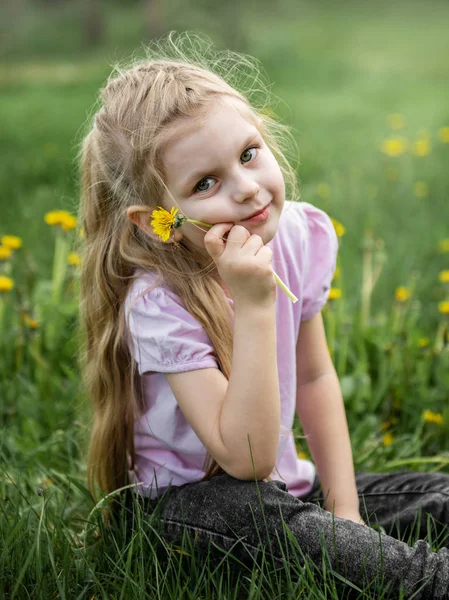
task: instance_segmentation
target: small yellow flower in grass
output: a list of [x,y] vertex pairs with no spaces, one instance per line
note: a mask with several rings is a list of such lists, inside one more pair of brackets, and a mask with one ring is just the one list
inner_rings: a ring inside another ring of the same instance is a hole
[[71,265],[75,266],[79,266],[80,264],[80,258],[78,254],[74,252],[70,252],[68,256],[68,263]]
[[66,231],[70,230],[75,228],[77,224],[77,218],[69,214],[62,216],[62,218],[61,225],[63,230]]
[[304,460],[308,460],[308,456],[302,451],[301,450],[297,452],[298,459],[299,458]]
[[345,228],[340,222],[335,219],[331,217],[331,220],[335,230],[337,237],[342,237],[345,233],[346,229]]
[[14,287],[14,282],[11,278],[4,276],[0,276],[0,292],[6,292],[12,290]]
[[416,197],[423,198],[429,195],[429,188],[426,182],[422,181],[416,181],[413,187],[413,192]]
[[59,225],[61,223],[62,215],[63,211],[51,211],[47,213],[46,213],[44,217],[45,222],[49,225],[51,226],[55,225]]
[[435,413],[429,410],[425,410],[423,413],[422,417],[425,422],[434,423],[440,425],[442,425],[444,421],[441,413]]
[[439,273],[439,280],[443,283],[449,283],[449,270],[444,270]]
[[75,228],[77,223],[77,219],[67,211],[60,210],[58,211],[51,211],[45,214],[44,218],[46,223],[51,226],[60,225],[62,229],[66,231]]
[[406,302],[411,296],[411,294],[409,290],[405,287],[402,286],[395,289],[395,299],[399,302]]
[[448,253],[449,251],[449,239],[444,239],[440,241],[438,245],[440,253]]
[[439,129],[438,134],[440,140],[444,143],[449,143],[449,127],[443,127]]
[[401,137],[393,137],[384,140],[381,145],[381,149],[384,154],[391,157],[395,157],[400,156],[406,152],[407,146],[407,142],[405,138]]
[[430,340],[427,338],[420,338],[418,341],[417,346],[420,348],[424,348],[430,345]]
[[316,187],[316,192],[318,196],[324,199],[328,198],[330,194],[330,188],[328,184],[324,182],[319,184]]
[[386,432],[383,436],[383,437],[382,441],[384,446],[386,447],[390,446],[393,442],[394,441],[394,437],[392,433],[388,432]]
[[1,241],[2,245],[13,250],[19,249],[22,245],[22,239],[19,237],[6,235],[1,238]]
[[414,142],[413,147],[413,152],[416,156],[421,157],[427,156],[431,151],[431,146],[430,141],[431,140],[427,139],[422,138],[424,139],[419,139]]
[[0,246],[0,260],[6,260],[11,257],[12,253],[12,249],[7,247],[8,246]]
[[438,309],[441,314],[449,314],[449,301],[443,301],[438,304]]
[[32,318],[26,313],[24,315],[24,323],[28,328],[33,329],[37,329],[39,325],[39,323],[36,319]]
[[392,129],[397,130],[401,129],[405,127],[405,120],[404,116],[398,113],[394,113],[394,114],[389,115],[387,120],[389,125]]
[[331,287],[330,290],[328,298],[330,300],[335,300],[341,298],[342,292],[342,290],[338,288],[335,288]]

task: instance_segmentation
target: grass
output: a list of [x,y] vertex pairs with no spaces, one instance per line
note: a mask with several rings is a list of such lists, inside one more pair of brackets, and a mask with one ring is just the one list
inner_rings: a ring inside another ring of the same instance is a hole
[[[339,273],[332,285],[343,292],[340,298],[329,302],[324,312],[329,346],[341,381],[357,471],[389,471],[403,469],[449,472],[449,379],[448,316],[439,311],[439,304],[449,297],[448,284],[439,280],[439,273],[449,270],[449,255],[438,244],[449,237],[448,178],[449,145],[441,140],[441,128],[449,127],[448,42],[445,30],[449,8],[444,2],[355,3],[303,2],[292,4],[282,0],[272,14],[246,8],[243,14],[248,50],[262,61],[282,102],[273,107],[281,118],[293,126],[300,152],[301,199],[320,206],[346,227],[340,240]],[[3,36],[2,54],[9,59],[0,69],[1,235],[19,235],[24,244],[0,264],[1,274],[14,280],[14,290],[0,294],[0,429],[0,594],[8,598],[298,598],[392,597],[378,582],[357,593],[326,568],[321,574],[308,561],[302,569],[290,554],[291,571],[281,576],[268,559],[254,568],[230,569],[231,557],[197,559],[186,538],[184,548],[168,548],[158,539],[157,522],[137,527],[129,538],[121,525],[106,527],[104,509],[93,510],[95,505],[86,488],[84,456],[89,427],[87,403],[81,391],[77,358],[77,268],[66,264],[67,252],[74,248],[76,232],[46,225],[44,215],[54,208],[77,212],[77,174],[74,159],[83,126],[112,62],[140,45],[139,5],[115,6],[108,14],[108,34],[103,45],[91,52],[83,49],[68,5],[60,12],[34,12],[17,25],[16,36]],[[396,157],[381,152],[383,140],[400,135],[408,140],[408,150]],[[414,154],[414,141],[425,139],[431,151],[423,156]],[[392,129],[388,116],[397,113],[404,116],[405,126],[399,130]],[[300,424],[295,420],[299,451],[308,456],[308,448],[300,443]],[[394,296],[399,286],[406,287],[411,297]],[[430,534],[428,541],[436,551],[441,543]],[[156,560],[154,547],[162,548],[165,555]]]

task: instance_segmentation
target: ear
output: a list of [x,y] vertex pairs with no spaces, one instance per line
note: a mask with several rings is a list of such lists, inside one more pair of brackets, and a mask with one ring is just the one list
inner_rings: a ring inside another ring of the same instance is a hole
[[[159,236],[154,232],[151,223],[151,214],[154,209],[140,205],[134,205],[127,208],[127,214],[129,219],[134,223],[146,234],[154,240],[160,240]],[[183,235],[179,228],[173,229],[169,239],[166,243],[171,243],[178,242],[182,239]]]

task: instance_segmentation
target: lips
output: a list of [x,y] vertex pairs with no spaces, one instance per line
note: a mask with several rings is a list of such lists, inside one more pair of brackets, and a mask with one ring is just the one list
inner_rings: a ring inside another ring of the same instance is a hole
[[243,221],[248,220],[264,212],[267,207],[271,204],[271,202],[264,207],[258,211],[254,213],[245,219]]

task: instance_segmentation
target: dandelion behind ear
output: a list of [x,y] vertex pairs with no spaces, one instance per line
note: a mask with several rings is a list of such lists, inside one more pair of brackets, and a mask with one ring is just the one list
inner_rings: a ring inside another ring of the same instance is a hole
[[[85,233],[80,251],[82,255],[80,314],[84,341],[81,353],[83,380],[92,405],[93,425],[88,460],[89,478],[92,489],[96,483],[105,493],[127,484],[128,466],[132,469],[134,460],[133,433],[134,421],[144,409],[137,368],[128,347],[127,316],[124,311],[125,300],[139,270],[156,273],[161,281],[178,295],[194,318],[202,325],[214,348],[218,366],[229,380],[231,369],[232,345],[231,308],[216,275],[213,262],[205,258],[183,238],[175,253],[170,245],[148,236],[127,217],[127,209],[135,204],[156,211],[166,190],[161,153],[175,119],[196,117],[215,96],[224,95],[240,99],[250,108],[267,144],[279,162],[289,195],[294,199],[296,192],[296,178],[284,151],[296,155],[295,145],[287,127],[278,123],[268,114],[274,105],[269,84],[257,61],[237,53],[215,51],[207,37],[189,34],[171,34],[145,48],[145,58],[132,60],[129,65],[117,65],[100,94],[96,112],[90,120],[79,153],[81,188],[79,222]],[[208,456],[205,479],[224,471]]]

